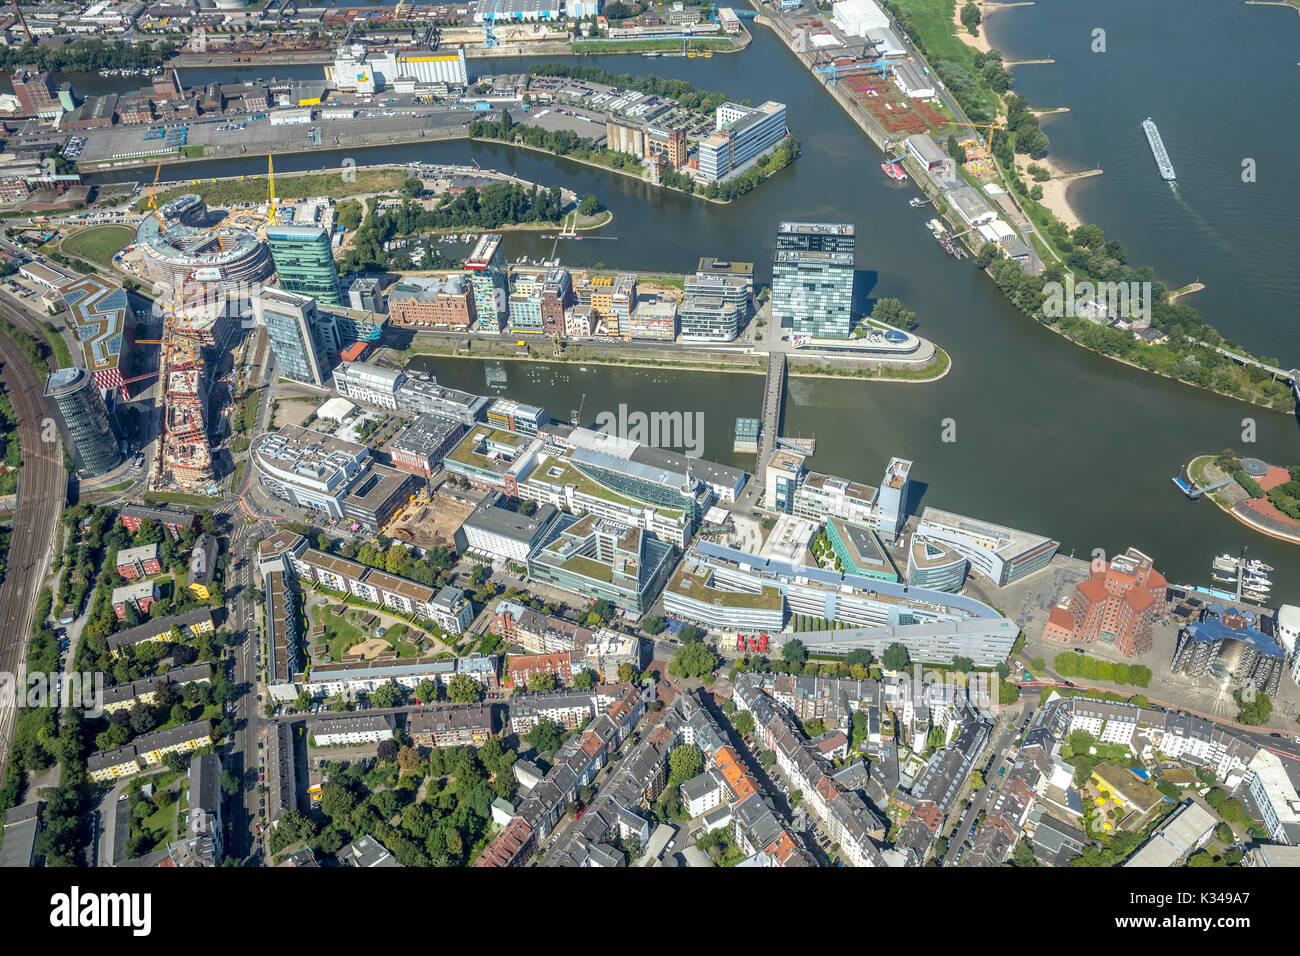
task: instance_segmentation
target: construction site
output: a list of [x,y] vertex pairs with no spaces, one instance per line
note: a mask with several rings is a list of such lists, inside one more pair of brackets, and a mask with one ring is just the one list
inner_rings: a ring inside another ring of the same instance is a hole
[[265,241],[265,227],[277,221],[273,164],[268,160],[268,201],[258,208],[232,210],[229,214],[211,213],[198,195],[185,194],[159,207],[155,197],[158,170],[148,191],[150,214],[140,225],[136,242],[121,263],[150,283],[163,314],[163,338],[136,343],[161,345],[158,370],[138,378],[160,375],[163,406],[163,432],[152,471],[151,488],[156,491],[209,492],[216,485],[208,423],[209,375],[204,350],[220,348],[228,341],[245,304],[275,269]]

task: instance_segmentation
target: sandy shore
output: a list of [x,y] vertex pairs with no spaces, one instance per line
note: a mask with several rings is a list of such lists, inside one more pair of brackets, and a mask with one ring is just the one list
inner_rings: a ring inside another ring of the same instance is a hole
[[1039,202],[1046,207],[1059,219],[1071,229],[1084,223],[1068,197],[1072,186],[1081,179],[1100,174],[1101,170],[1093,170],[1080,172],[1067,170],[1049,154],[1045,158],[1035,160],[1023,155],[1016,155],[1017,171],[1027,185],[1031,187],[1036,183],[1028,171],[1029,164],[1035,164],[1049,171],[1052,179],[1037,184],[1043,186],[1043,197]]
[[965,44],[980,52],[989,52],[992,48],[987,38],[984,28],[984,17],[995,8],[985,3],[976,2],[981,11],[982,19],[978,31],[978,36],[972,36],[960,19],[960,12],[965,3],[959,0],[954,6],[953,21],[955,33]]

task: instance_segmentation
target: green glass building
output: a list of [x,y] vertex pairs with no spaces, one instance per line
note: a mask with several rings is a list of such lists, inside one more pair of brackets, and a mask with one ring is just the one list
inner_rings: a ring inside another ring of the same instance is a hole
[[269,226],[266,235],[281,289],[315,298],[320,305],[344,306],[337,270],[333,256],[329,233],[321,226]]

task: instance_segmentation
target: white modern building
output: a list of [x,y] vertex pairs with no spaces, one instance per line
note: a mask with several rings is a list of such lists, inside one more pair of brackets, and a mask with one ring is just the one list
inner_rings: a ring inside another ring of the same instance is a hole
[[996,585],[1002,587],[1048,565],[1060,544],[1053,539],[926,507],[912,539],[931,540],[956,551],[969,560],[971,569],[984,575]]
[[335,389],[338,395],[373,406],[394,410],[398,409],[398,389],[406,380],[406,374],[400,370],[389,369],[367,363],[341,363],[334,369],[333,376]]
[[1253,799],[1260,812],[1271,839],[1275,842],[1291,845],[1300,845],[1300,799],[1279,757],[1270,751],[1261,748],[1248,765],[1246,779]]
[[832,5],[833,18],[846,35],[857,37],[865,37],[869,29],[881,30],[889,28],[890,22],[883,10],[872,0],[840,0]]
[[392,739],[394,735],[393,721],[390,715],[365,715],[323,718],[313,721],[309,733],[316,747],[359,745]]

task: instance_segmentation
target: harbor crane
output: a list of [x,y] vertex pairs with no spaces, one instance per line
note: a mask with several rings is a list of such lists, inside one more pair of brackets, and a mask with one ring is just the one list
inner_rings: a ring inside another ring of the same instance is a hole
[[498,46],[499,42],[495,34],[494,29],[496,19],[499,6],[499,0],[494,0],[490,9],[484,13],[484,43],[485,47],[494,48]]

